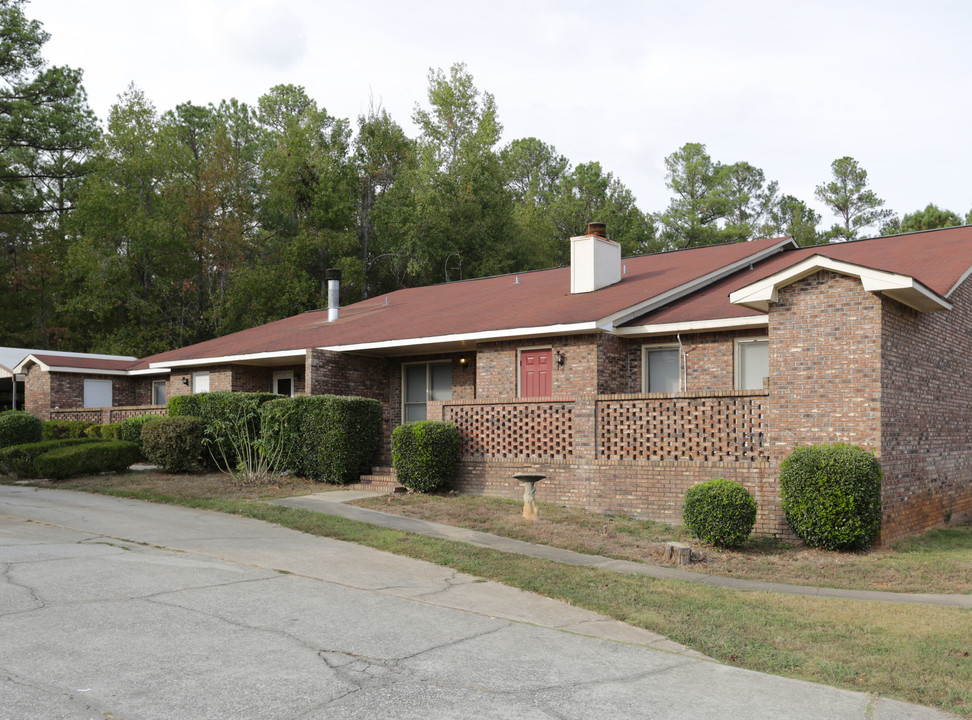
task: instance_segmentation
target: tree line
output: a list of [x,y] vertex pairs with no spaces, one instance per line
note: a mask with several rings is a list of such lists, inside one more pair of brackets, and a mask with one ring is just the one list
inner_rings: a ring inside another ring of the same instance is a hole
[[712,159],[703,144],[689,142],[666,158],[670,205],[660,212],[643,212],[629,188],[596,161],[575,164],[538,138],[520,138],[501,146],[502,128],[494,96],[478,89],[464,64],[429,72],[427,96],[411,116],[419,135],[411,138],[383,107],[374,106],[354,121],[335,117],[297,85],[274,86],[252,107],[233,98],[204,106],[186,103],[162,112],[134,85],[120,95],[103,126],[88,107],[80,69],[47,66],[41,50],[49,35],[24,13],[25,0],[0,0],[0,253],[0,345],[145,355],[201,341],[325,305],[324,269],[335,266],[343,272],[343,304],[401,288],[567,264],[570,237],[582,233],[589,221],[604,221],[626,256],[788,234],[804,245],[853,239],[869,228],[894,233],[963,223],[962,217],[933,205],[898,219],[868,186],[867,173],[850,156],[833,161],[830,179],[816,188],[816,195],[842,222],[822,230],[820,215],[747,162],[724,164]]

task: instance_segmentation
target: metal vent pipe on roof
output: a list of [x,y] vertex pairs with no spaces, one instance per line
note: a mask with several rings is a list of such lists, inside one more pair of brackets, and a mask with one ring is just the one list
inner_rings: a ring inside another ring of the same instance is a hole
[[331,322],[339,319],[339,300],[341,273],[340,269],[330,268],[325,271],[325,278],[327,285],[327,306],[328,312],[327,321]]
[[590,222],[587,226],[586,235],[599,237],[603,238],[607,238],[606,231],[606,224],[602,222]]

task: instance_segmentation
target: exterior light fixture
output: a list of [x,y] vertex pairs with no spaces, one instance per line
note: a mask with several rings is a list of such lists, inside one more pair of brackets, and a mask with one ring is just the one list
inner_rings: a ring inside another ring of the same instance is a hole
[[467,367],[468,363],[468,359],[464,356],[463,356],[461,357],[460,357],[458,362],[463,369],[464,371]]
[[565,352],[558,350],[555,354],[556,359],[556,363],[559,367],[563,367],[565,365],[566,357]]
[[188,377],[183,376],[181,379],[183,385],[187,386],[191,385]]

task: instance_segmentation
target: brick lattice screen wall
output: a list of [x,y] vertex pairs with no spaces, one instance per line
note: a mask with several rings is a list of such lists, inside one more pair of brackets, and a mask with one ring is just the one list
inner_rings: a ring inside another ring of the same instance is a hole
[[462,436],[461,456],[466,457],[508,459],[532,458],[569,459],[574,454],[573,431],[573,402],[553,402],[531,403],[516,403],[460,405],[446,405],[443,412],[444,419],[455,424]]
[[610,460],[642,460],[759,461],[769,461],[769,456],[765,448],[766,424],[763,405],[765,393],[749,394],[741,392],[719,397],[652,398],[648,397],[597,402],[597,424],[598,458]]

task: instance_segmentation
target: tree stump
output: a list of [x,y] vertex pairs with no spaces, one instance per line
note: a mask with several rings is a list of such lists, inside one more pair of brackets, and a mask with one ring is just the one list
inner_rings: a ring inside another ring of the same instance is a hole
[[665,562],[669,563],[673,563],[680,566],[691,564],[691,547],[687,544],[680,542],[666,542],[665,558]]

